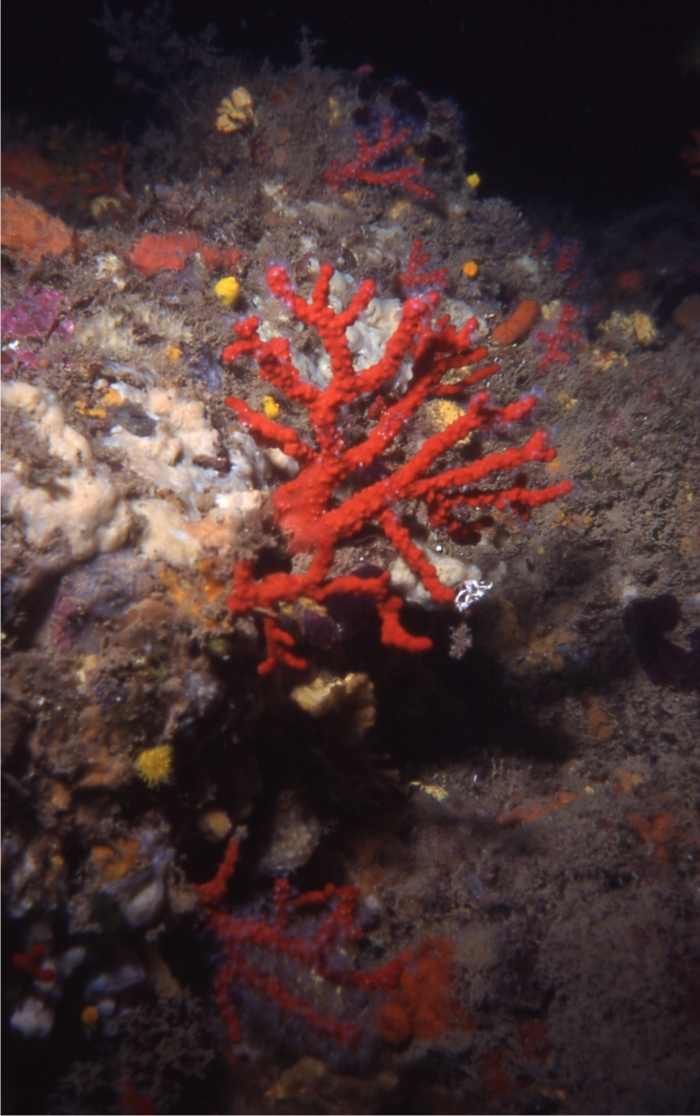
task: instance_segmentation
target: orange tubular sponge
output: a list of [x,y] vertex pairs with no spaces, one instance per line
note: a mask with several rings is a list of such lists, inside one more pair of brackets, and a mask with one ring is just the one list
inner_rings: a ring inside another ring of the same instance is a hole
[[507,345],[525,336],[538,320],[540,313],[540,306],[538,300],[528,299],[520,302],[516,309],[501,323],[496,326],[492,333],[492,341],[500,345]]

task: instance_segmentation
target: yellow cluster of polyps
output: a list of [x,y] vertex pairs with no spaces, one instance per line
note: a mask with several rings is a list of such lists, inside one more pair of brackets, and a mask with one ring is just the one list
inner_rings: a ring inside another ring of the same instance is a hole
[[223,98],[217,109],[216,127],[220,132],[229,133],[253,129],[257,123],[253,108],[253,99],[248,90],[241,86],[231,91],[229,95]]
[[335,714],[343,714],[349,719],[349,741],[360,739],[374,724],[376,715],[376,702],[373,684],[368,675],[361,673],[349,673],[342,677],[336,677],[320,675],[310,683],[293,688],[290,696],[301,709],[316,719]]

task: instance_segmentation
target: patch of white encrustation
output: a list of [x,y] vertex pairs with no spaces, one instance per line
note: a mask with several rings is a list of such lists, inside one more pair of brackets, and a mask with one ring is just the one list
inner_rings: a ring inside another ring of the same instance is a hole
[[6,511],[18,521],[30,548],[48,551],[58,545],[63,561],[85,561],[97,554],[115,550],[135,539],[136,548],[150,560],[163,560],[179,569],[193,568],[212,550],[226,559],[246,518],[261,504],[263,475],[271,467],[248,435],[235,436],[229,450],[230,469],[222,473],[214,467],[222,453],[218,433],[210,424],[201,402],[187,400],[177,388],[141,390],[119,383],[111,386],[127,404],[138,407],[154,422],[152,432],[142,437],[116,422],[103,442],[124,467],[116,472],[97,457],[88,438],[68,422],[62,406],[47,389],[16,381],[2,385],[2,405],[16,411],[25,431],[57,466],[55,483],[33,484],[30,467],[19,457],[3,462],[3,503]]
[[[423,552],[428,561],[434,566],[438,579],[446,586],[453,589],[470,579],[478,581],[481,577],[481,572],[477,566],[464,563],[458,558],[441,554],[424,547]],[[432,596],[424,586],[419,576],[413,572],[402,557],[397,557],[390,567],[391,580],[389,585],[409,602],[423,605],[434,603]]]
[[85,560],[97,553],[116,549],[125,543],[133,520],[128,504],[106,467],[96,462],[88,439],[67,422],[62,407],[48,392],[27,383],[13,382],[2,385],[2,408],[17,409],[25,426],[57,465],[55,483],[32,485],[27,462],[22,458],[4,464],[2,476],[3,504],[6,512],[19,520],[30,548],[45,549],[58,539],[68,548],[70,557],[77,561]]

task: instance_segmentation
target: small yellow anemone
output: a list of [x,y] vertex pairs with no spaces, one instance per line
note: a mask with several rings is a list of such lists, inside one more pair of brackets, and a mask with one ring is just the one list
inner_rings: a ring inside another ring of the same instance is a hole
[[469,278],[475,278],[479,272],[479,267],[476,261],[470,260],[465,263],[462,268],[462,271],[465,276]]
[[136,770],[139,776],[151,789],[163,784],[172,782],[173,774],[173,749],[171,745],[162,745],[142,751],[138,756],[135,763]]

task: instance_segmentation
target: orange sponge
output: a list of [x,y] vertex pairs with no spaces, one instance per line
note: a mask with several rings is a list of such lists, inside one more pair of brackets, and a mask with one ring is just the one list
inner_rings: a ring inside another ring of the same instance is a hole
[[501,323],[496,326],[492,333],[492,341],[500,345],[507,345],[525,336],[538,320],[540,313],[540,306],[537,300],[529,299],[521,301],[513,313]]

